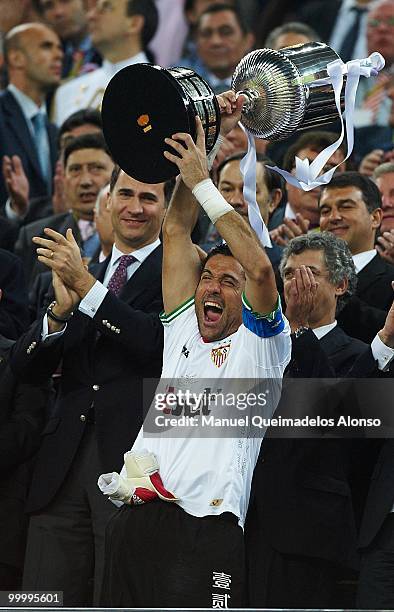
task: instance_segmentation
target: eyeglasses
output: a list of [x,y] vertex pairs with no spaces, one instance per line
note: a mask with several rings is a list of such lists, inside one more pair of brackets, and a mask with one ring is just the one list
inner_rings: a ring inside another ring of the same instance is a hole
[[384,24],[390,27],[394,27],[394,16],[391,16],[384,19],[379,19],[373,18],[368,21],[368,27],[375,28],[379,27],[380,25]]

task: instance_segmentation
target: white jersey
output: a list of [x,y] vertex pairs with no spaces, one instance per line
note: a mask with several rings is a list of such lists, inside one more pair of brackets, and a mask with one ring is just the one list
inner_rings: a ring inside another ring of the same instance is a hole
[[[160,315],[164,326],[164,341],[163,370],[160,384],[173,384],[179,388],[184,380],[186,388],[200,392],[208,379],[216,381],[218,392],[230,379],[248,379],[247,384],[265,379],[269,387],[272,383],[271,414],[275,410],[280,394],[280,384],[284,370],[290,359],[291,345],[289,326],[281,311],[279,300],[277,308],[270,315],[262,317],[252,311],[244,296],[243,301],[243,322],[236,332],[219,341],[205,342],[200,336],[193,298],[170,314]],[[237,437],[203,437],[191,427],[185,429],[183,436],[171,437],[171,430],[165,435],[148,433],[146,420],[133,446],[134,451],[145,449],[156,454],[164,486],[179,498],[179,505],[188,513],[198,517],[230,512],[239,518],[239,524],[243,527],[249,500],[252,475],[257,460],[262,437],[251,437],[245,429],[241,437],[237,428]],[[156,404],[151,410],[158,410]]]
[[60,86],[57,90],[54,99],[52,118],[54,122],[60,127],[65,120],[73,113],[82,109],[89,108],[100,110],[105,90],[109,82],[116,73],[123,68],[129,65],[148,62],[145,52],[141,52],[136,55],[126,60],[112,64],[105,59],[102,66],[94,71],[69,80]]

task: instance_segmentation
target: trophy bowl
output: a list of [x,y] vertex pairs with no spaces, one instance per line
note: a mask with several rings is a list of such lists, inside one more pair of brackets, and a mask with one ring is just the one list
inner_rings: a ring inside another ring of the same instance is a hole
[[[253,51],[245,56],[236,67],[232,80],[233,91],[245,94],[247,101],[244,106],[241,122],[254,136],[274,141],[286,139],[297,131],[323,125],[339,119],[335,101],[334,91],[331,84],[318,84],[318,79],[328,79],[327,64],[340,58],[328,45],[318,42],[311,42],[277,50],[263,49]],[[340,102],[344,104],[344,93]]]

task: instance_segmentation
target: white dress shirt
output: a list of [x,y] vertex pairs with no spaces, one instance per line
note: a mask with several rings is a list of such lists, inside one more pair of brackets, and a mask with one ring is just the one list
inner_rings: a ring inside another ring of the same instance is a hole
[[[107,286],[119,263],[120,258],[125,254],[114,245],[112,250],[111,259],[109,263],[102,283],[97,280],[93,286],[81,301],[78,308],[80,311],[91,318],[93,318],[100,307],[108,291]],[[136,260],[127,269],[127,281],[131,278],[145,260],[160,244],[160,239],[157,239],[156,241],[137,250],[131,253]],[[43,320],[42,341],[48,340],[57,336],[65,331],[67,324],[61,331],[48,334],[48,326],[47,315],[45,315]]]
[[288,201],[285,208],[284,217],[285,218],[289,218],[287,219],[295,220],[296,218],[296,214],[291,206],[291,205]]
[[364,268],[368,265],[377,254],[377,253],[376,249],[371,250],[356,254],[357,255],[352,256],[356,271],[357,274]]

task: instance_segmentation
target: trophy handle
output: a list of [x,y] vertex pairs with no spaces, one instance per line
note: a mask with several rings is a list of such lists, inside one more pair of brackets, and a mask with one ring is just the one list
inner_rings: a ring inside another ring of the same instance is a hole
[[260,94],[257,90],[249,89],[244,89],[246,90],[241,90],[237,92],[236,93],[236,98],[237,98],[241,95],[245,95],[246,99],[243,105],[243,112],[247,112],[251,111],[253,107],[256,100],[260,98]]

